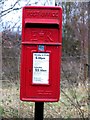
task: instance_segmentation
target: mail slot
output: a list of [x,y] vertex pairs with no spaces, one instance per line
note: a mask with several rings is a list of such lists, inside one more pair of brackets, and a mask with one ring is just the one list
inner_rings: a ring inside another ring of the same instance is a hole
[[62,11],[61,7],[40,7],[26,6],[23,8],[22,21],[22,38],[21,47],[22,45],[21,52],[21,57],[20,76],[20,99],[23,101],[30,101],[37,102],[35,101],[50,102],[55,102],[59,100],[60,96],[60,77],[61,59],[62,39]]

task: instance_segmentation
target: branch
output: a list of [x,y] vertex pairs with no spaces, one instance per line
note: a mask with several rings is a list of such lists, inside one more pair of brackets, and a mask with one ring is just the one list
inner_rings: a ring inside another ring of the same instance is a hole
[[[0,15],[1,13],[0,17],[2,17],[15,10],[19,10],[23,7],[17,8],[15,8],[16,4],[22,0],[17,0],[14,4],[14,5],[7,9],[2,11],[1,11]],[[26,5],[37,4],[38,2],[33,3],[29,4],[31,2],[29,1],[24,5],[28,6]]]
[[3,11],[1,11],[1,14],[10,10],[13,9],[20,0],[17,0],[12,7],[9,8]]
[[1,17],[2,17],[15,10],[19,10],[23,7],[19,7],[21,8],[17,8],[11,9],[5,13],[0,16]]
[[19,10],[21,8],[14,8],[16,5],[20,0],[17,0],[14,4],[14,5],[9,8],[5,10],[1,11],[0,15],[1,14],[0,18],[1,17],[2,17],[9,13],[13,10]]
[[80,115],[83,119],[84,120],[85,120],[84,117],[84,115],[81,109],[80,110],[80,106],[77,106],[80,104],[77,104],[74,102],[73,101],[61,88],[61,91],[68,99],[71,103],[78,111]]

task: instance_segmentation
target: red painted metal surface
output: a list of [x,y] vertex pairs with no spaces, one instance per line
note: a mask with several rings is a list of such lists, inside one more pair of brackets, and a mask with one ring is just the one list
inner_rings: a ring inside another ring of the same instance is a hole
[[[55,102],[59,100],[60,94],[60,76],[61,58],[62,38],[62,9],[59,7],[39,7],[27,6],[23,8],[22,21],[22,42],[21,57],[21,61],[20,87],[20,99],[24,101],[32,101],[37,102],[35,101],[50,102]],[[40,82],[39,80],[40,77]]]

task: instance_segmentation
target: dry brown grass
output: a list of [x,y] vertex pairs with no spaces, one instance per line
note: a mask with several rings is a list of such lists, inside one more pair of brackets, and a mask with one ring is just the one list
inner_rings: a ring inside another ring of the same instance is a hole
[[[88,113],[90,112],[88,105],[88,87],[87,87],[83,84],[81,85],[77,85],[79,86],[72,88],[74,89],[70,88],[61,89],[61,94],[60,101],[55,103],[45,103],[44,106],[44,117],[47,118],[81,118],[79,117],[84,118],[88,117]],[[30,102],[24,102],[20,101],[19,96],[19,82],[3,81],[2,84],[2,89],[0,89],[0,90],[2,93],[2,100],[0,106],[0,112],[2,117],[9,118],[30,118],[34,117],[34,103]]]

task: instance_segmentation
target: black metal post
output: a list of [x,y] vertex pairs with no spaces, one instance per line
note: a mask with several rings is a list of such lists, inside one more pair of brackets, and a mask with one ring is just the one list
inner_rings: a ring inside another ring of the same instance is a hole
[[[88,69],[88,83],[89,81],[88,85],[89,83],[88,90],[88,106],[90,106],[90,101],[89,103],[90,99],[90,91],[89,93],[90,89],[90,2],[88,2],[88,66],[89,64]],[[90,116],[90,113],[88,113],[88,116]]]
[[35,113],[34,118],[35,116],[34,120],[43,120],[43,116],[44,106],[44,102],[35,102]]
[[90,2],[88,2],[88,71],[89,83],[90,81]]

